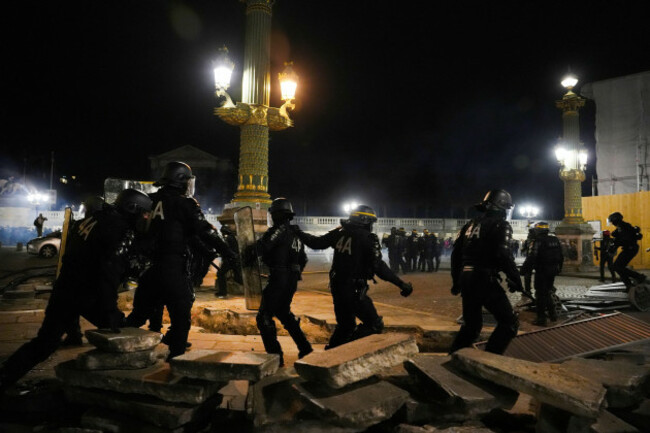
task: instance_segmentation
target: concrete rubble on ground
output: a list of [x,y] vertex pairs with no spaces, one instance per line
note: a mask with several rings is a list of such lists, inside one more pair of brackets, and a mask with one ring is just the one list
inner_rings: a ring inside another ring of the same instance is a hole
[[[500,356],[471,348],[463,349],[450,356],[420,352],[412,335],[393,333],[374,335],[322,352],[315,352],[294,363],[293,367],[279,369],[279,356],[255,352],[231,352],[211,350],[193,350],[166,363],[167,348],[160,343],[160,334],[140,329],[124,328],[118,335],[105,331],[87,331],[86,338],[98,348],[57,366],[57,377],[63,382],[67,401],[84,409],[79,426],[87,431],[165,433],[234,431],[336,433],[349,433],[366,431],[412,433],[443,432],[587,432],[606,433],[643,431],[650,418],[650,361],[641,354],[626,357],[619,352],[611,359],[571,359],[560,364],[538,363]],[[119,357],[121,366],[109,359]]]

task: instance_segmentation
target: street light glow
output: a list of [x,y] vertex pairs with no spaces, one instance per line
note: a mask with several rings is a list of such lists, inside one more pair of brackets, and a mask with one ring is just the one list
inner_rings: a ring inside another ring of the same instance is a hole
[[215,88],[225,90],[229,88],[232,74],[235,64],[229,57],[227,48],[225,46],[219,50],[219,54],[217,58],[214,62],[214,72]]
[[348,202],[344,203],[342,207],[345,213],[348,214],[359,205],[358,204],[356,201],[350,201],[352,202]]
[[298,77],[292,67],[294,62],[285,62],[285,69],[279,74],[279,78],[281,89],[281,99],[284,101],[290,101],[295,99],[295,94],[297,89]]
[[527,218],[533,218],[540,214],[540,208],[534,205],[527,204],[519,207],[519,211],[521,215]]
[[570,90],[577,84],[578,80],[578,79],[574,74],[570,73],[569,73],[562,79],[561,84],[564,87],[569,90]]
[[584,170],[585,165],[586,166],[588,158],[588,154],[586,150],[585,149],[581,149],[578,154],[579,161],[581,166]]
[[557,146],[555,149],[555,155],[559,163],[564,165],[564,162],[566,158],[567,150],[562,146]]

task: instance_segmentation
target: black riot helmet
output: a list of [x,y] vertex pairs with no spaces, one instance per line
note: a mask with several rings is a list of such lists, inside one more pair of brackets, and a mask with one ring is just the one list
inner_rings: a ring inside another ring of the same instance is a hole
[[609,223],[610,222],[613,226],[618,226],[623,220],[623,215],[619,212],[615,212],[608,216]]
[[274,199],[269,209],[270,214],[281,213],[288,214],[294,216],[295,214],[291,202],[287,199],[283,197],[278,198]]
[[537,234],[547,234],[549,231],[549,223],[545,221],[539,221],[534,224],[533,229],[536,235]]
[[377,221],[377,217],[375,212],[370,206],[364,205],[359,205],[352,210],[349,216],[349,222],[359,225],[366,225],[370,226]]
[[481,202],[474,206],[480,211],[493,210],[502,210],[507,212],[509,210],[513,207],[512,196],[506,191],[501,189],[497,189],[488,191],[482,202]]
[[151,211],[152,201],[150,197],[143,192],[133,189],[125,189],[119,193],[115,202],[115,206],[120,213],[132,215],[139,215],[143,213]]
[[104,198],[100,196],[88,196],[82,203],[85,210],[84,212],[84,216],[87,217],[91,216],[94,213],[103,209],[105,202]]
[[174,161],[166,164],[163,170],[161,177],[154,184],[154,186],[169,186],[182,189],[188,188],[188,183],[193,182],[194,178],[190,166],[182,162]]

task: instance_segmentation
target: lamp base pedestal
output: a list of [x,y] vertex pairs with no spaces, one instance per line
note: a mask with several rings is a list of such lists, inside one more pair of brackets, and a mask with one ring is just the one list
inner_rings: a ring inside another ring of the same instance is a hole
[[588,223],[571,223],[563,222],[555,228],[555,234],[561,242],[563,250],[564,258],[563,272],[571,271],[575,272],[596,271],[597,267],[594,264],[593,237],[594,231]]
[[236,228],[234,220],[234,213],[239,209],[243,207],[250,206],[252,209],[254,229],[256,234],[264,233],[269,227],[267,217],[269,204],[264,203],[230,202],[225,205],[222,214],[217,219],[222,225],[227,224],[235,232]]

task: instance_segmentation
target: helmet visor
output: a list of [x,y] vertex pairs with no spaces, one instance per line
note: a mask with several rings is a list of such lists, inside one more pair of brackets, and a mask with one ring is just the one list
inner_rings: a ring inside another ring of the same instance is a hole
[[510,208],[505,210],[506,216],[506,221],[510,222],[511,220],[512,222],[512,217],[514,213],[514,210],[516,206],[514,202]]

